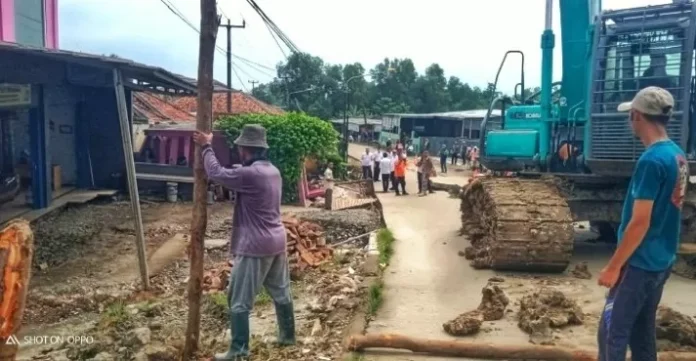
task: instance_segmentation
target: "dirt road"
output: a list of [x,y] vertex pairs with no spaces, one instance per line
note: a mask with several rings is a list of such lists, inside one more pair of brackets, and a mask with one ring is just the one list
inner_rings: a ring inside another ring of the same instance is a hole
[[[586,261],[594,278],[587,280],[575,278],[567,274],[557,275],[506,274],[473,269],[465,259],[458,254],[468,245],[467,239],[457,233],[460,223],[459,200],[451,198],[444,191],[425,197],[416,197],[416,172],[408,172],[407,177],[407,189],[412,196],[397,197],[392,193],[377,193],[383,205],[385,221],[396,237],[395,254],[384,276],[386,300],[367,330],[371,333],[394,332],[410,336],[440,339],[452,338],[443,331],[442,324],[462,313],[476,308],[481,299],[481,290],[492,276],[502,276],[505,280],[501,286],[511,299],[509,311],[501,321],[485,322],[481,331],[475,336],[460,339],[474,339],[486,342],[527,344],[530,337],[518,328],[516,314],[519,309],[519,299],[528,292],[541,287],[550,287],[560,290],[577,301],[585,314],[585,324],[555,332],[554,343],[561,346],[595,348],[598,316],[603,306],[605,290],[596,285],[596,276],[611,255],[612,249],[609,245],[578,242],[571,266]],[[667,285],[663,303],[689,316],[696,315],[696,282],[673,275]],[[365,355],[367,360],[450,360],[445,358],[417,356],[407,353],[395,355],[371,352]],[[587,237],[586,230],[578,229],[578,238]]]

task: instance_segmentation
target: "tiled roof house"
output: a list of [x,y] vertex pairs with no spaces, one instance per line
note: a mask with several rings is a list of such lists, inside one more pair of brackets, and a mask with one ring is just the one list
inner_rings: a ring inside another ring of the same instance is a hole
[[133,95],[133,105],[134,119],[142,123],[154,124],[171,121],[176,122],[195,122],[195,117],[189,112],[178,107],[174,104],[157,95],[141,92],[135,92]]
[[[286,113],[280,108],[263,102],[248,94],[237,91],[233,91],[232,96],[232,114],[272,114],[276,115]],[[228,114],[227,109],[227,92],[215,92],[213,95],[213,112],[215,117]],[[197,107],[197,101],[196,97],[190,97],[177,97],[172,100],[173,104],[179,108],[195,114]]]

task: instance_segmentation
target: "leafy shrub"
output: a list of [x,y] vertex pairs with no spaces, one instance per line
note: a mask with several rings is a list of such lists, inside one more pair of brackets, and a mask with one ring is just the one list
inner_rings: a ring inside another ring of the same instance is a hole
[[267,141],[270,148],[268,154],[269,159],[280,170],[283,180],[283,203],[291,203],[297,201],[297,182],[300,176],[304,158],[314,156],[321,162],[332,161],[335,165],[334,173],[336,177],[340,175],[340,170],[346,168],[337,152],[339,139],[339,135],[329,122],[301,113],[294,112],[281,115],[253,114],[246,114],[220,118],[215,122],[215,129],[225,131],[228,141],[233,147],[233,142],[238,136],[244,125],[249,124],[260,124],[267,130]]

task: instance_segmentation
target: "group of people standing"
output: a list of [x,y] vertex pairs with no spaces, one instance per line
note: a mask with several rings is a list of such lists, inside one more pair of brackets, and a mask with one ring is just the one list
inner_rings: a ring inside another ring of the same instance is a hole
[[[408,195],[406,188],[406,173],[408,162],[408,158],[402,143],[398,142],[394,148],[388,141],[386,150],[381,150],[379,146],[375,152],[366,147],[365,152],[361,157],[362,173],[362,179],[369,179],[375,182],[382,181],[382,188],[385,193],[390,190],[395,191],[397,196]],[[418,183],[419,195],[426,195],[433,192],[430,177],[435,175],[434,166],[429,156],[427,151],[424,151],[415,163],[418,168]]]
[[449,149],[446,144],[442,144],[441,148],[438,153],[440,159],[441,173],[447,173],[447,158],[451,156],[451,165],[457,165],[458,159],[462,157],[462,163],[465,167],[468,163],[471,167],[471,169],[476,169],[478,165],[479,150],[477,146],[470,146],[455,144]]

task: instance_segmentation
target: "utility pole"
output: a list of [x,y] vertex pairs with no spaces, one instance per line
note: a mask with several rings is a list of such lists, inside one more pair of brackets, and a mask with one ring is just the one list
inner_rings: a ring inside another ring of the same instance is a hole
[[255,89],[255,84],[260,83],[257,81],[251,80],[247,81],[252,84],[252,94]]
[[[204,246],[204,237],[206,232],[207,218],[207,195],[208,181],[203,162],[200,146],[196,144],[194,154],[194,201],[192,213],[191,232],[189,247],[190,273],[188,283],[188,317],[184,343],[183,360],[190,360],[198,350],[200,334],[201,304],[202,288],[204,264],[203,260]],[[196,130],[208,134],[212,129],[213,68],[216,39],[220,22],[217,12],[216,0],[200,0],[201,17],[199,45],[198,83]]]
[[231,30],[234,28],[245,28],[245,21],[244,19],[242,25],[232,25],[230,20],[228,17],[227,24],[220,25],[221,27],[225,27],[227,31],[227,85],[228,89],[227,96],[227,111],[230,115],[232,112],[232,62],[231,37]]

